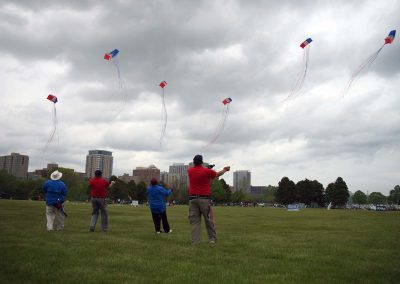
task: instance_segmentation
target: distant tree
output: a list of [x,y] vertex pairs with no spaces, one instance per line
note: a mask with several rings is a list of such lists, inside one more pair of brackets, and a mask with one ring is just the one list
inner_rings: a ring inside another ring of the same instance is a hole
[[296,187],[296,201],[302,202],[303,203],[307,205],[311,205],[311,204],[314,200],[314,194],[313,190],[312,183],[310,180],[307,179],[297,182]]
[[243,202],[246,196],[246,195],[243,191],[239,190],[240,191],[234,191],[232,194],[232,196],[231,201],[235,203],[238,203]]
[[133,198],[136,190],[136,184],[134,180],[130,180],[132,181],[129,181],[126,187],[127,189],[128,198],[131,199],[135,199]]
[[333,207],[334,206],[341,206],[346,204],[350,194],[346,184],[342,178],[338,177],[335,183],[331,183],[327,186],[326,191],[326,196],[327,202],[332,202]]
[[139,201],[139,203],[142,203],[146,201],[147,199],[146,190],[147,192],[147,185],[142,181],[137,184],[136,189],[134,193],[133,199]]
[[5,170],[1,170],[0,173],[0,196],[3,198],[10,199],[8,198],[13,198],[15,190],[16,190],[17,186],[17,181],[16,177],[12,175],[7,173]]
[[316,180],[314,180],[310,183],[312,183],[313,193],[313,201],[319,205],[317,206],[323,207],[325,204],[325,199],[324,188],[322,184]]
[[222,178],[221,177],[220,181],[225,192],[225,200],[223,201],[228,202],[232,201],[231,200],[232,192],[230,188],[229,184],[227,184],[225,180]]
[[128,200],[129,193],[128,186],[125,182],[119,179],[116,179],[114,184],[112,187],[109,187],[108,192],[108,196],[111,200],[116,201],[119,199],[122,200]]
[[218,179],[213,179],[211,183],[211,196],[212,200],[218,203],[224,202],[226,198],[226,192],[220,180]]
[[378,204],[385,204],[386,202],[386,198],[382,193],[378,192],[372,192],[368,197],[368,203],[371,204],[377,205]]
[[297,201],[301,202],[307,205],[317,204],[319,206],[324,206],[324,190],[323,185],[316,180],[312,181],[307,179],[300,181],[296,184],[296,191]]
[[399,205],[400,203],[400,186],[398,185],[396,185],[393,190],[390,191],[389,195],[388,200],[390,203]]
[[294,182],[287,177],[283,177],[279,183],[278,185],[278,189],[275,194],[276,201],[283,204],[289,204],[295,202],[297,198],[296,195],[296,188]]
[[275,201],[275,195],[278,188],[277,186],[268,185],[265,190],[265,201],[268,203],[274,203]]
[[366,194],[359,190],[355,192],[352,198],[353,203],[356,204],[366,204],[367,202],[367,198]]

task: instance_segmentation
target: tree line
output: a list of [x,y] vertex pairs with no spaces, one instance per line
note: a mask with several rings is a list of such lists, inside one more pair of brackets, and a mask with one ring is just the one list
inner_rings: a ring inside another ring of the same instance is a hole
[[[334,206],[343,206],[348,202],[350,194],[345,181],[339,176],[335,182],[330,183],[325,190],[321,183],[316,180],[305,179],[295,183],[287,177],[284,177],[279,181],[278,186],[266,186],[262,194],[250,194],[244,191],[232,191],[231,188],[224,179],[214,179],[211,184],[211,196],[213,201],[218,204],[257,203],[255,202],[288,204],[295,203],[303,203],[309,206],[316,207],[320,207],[325,206],[330,203]],[[45,178],[34,180],[22,180],[17,178],[3,170],[0,173],[0,197],[7,199],[34,199],[32,200],[44,199],[44,193],[42,189],[43,183],[49,178],[50,172]],[[114,176],[110,180],[116,181],[114,186],[108,189],[108,197],[112,202],[137,200],[141,203],[147,202],[146,190],[148,185],[143,182],[136,183],[131,180],[128,184]],[[57,169],[63,173],[62,179],[66,184],[68,188],[68,193],[67,200],[76,201],[86,201],[89,197],[89,187],[88,180],[84,180],[71,169],[61,168]],[[373,192],[368,195],[358,189],[351,198],[353,204],[400,204],[400,186],[396,185],[390,192],[389,196],[385,196],[379,192]],[[174,190],[168,200],[173,201],[179,204],[187,204],[189,199],[188,196],[188,188],[182,187]]]

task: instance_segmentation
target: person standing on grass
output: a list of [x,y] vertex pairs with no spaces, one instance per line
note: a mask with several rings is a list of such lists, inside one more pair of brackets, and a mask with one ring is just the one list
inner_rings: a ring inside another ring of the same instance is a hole
[[64,230],[64,225],[65,217],[66,215],[64,211],[63,205],[66,196],[68,192],[67,188],[64,182],[60,180],[63,174],[57,170],[51,174],[50,179],[44,183],[43,187],[44,193],[45,191],[46,206],[47,231],[54,231],[54,221],[56,221],[56,230]]
[[94,232],[96,225],[99,213],[101,210],[101,219],[102,231],[105,232],[108,230],[108,217],[106,199],[107,193],[107,189],[112,186],[116,182],[112,181],[111,184],[102,177],[102,172],[96,169],[94,178],[90,178],[89,182],[90,188],[90,193],[92,208],[93,210],[90,224],[89,231]]
[[152,178],[149,186],[147,189],[147,194],[153,221],[156,233],[159,234],[161,233],[161,229],[160,225],[162,220],[163,229],[165,233],[171,233],[172,231],[170,228],[167,218],[166,211],[166,198],[170,195],[172,191],[170,189],[166,189],[158,184],[157,178]]
[[205,217],[204,218],[210,244],[214,244],[217,241],[213,218],[213,214],[211,206],[211,196],[210,187],[211,180],[222,175],[226,172],[230,170],[229,166],[224,167],[221,171],[217,172],[209,168],[203,167],[203,157],[200,155],[196,155],[193,160],[194,166],[188,169],[189,183],[189,219],[191,226],[191,236],[192,244],[195,245],[200,242],[200,234],[201,216]]

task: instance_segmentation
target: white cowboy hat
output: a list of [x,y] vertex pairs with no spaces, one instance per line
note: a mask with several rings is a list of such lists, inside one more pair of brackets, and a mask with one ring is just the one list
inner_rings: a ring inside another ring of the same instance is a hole
[[57,170],[53,172],[50,177],[52,180],[58,180],[62,177],[62,173]]

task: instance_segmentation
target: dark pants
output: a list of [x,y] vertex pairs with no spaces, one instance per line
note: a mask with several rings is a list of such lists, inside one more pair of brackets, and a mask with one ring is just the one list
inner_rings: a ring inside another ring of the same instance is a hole
[[92,198],[91,201],[93,210],[90,225],[90,230],[95,230],[96,225],[99,214],[99,211],[101,211],[102,230],[107,232],[108,226],[108,221],[107,206],[106,202],[104,198]]
[[162,222],[163,228],[166,233],[170,232],[170,227],[167,218],[166,211],[165,211],[161,213],[153,213],[152,211],[152,216],[156,232],[160,232],[160,224],[162,219]]

